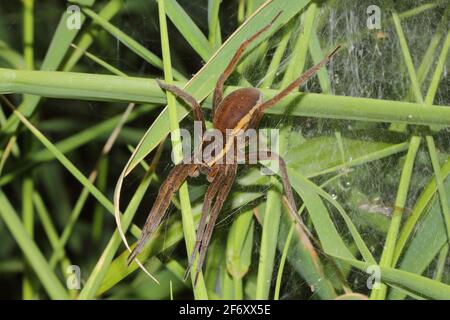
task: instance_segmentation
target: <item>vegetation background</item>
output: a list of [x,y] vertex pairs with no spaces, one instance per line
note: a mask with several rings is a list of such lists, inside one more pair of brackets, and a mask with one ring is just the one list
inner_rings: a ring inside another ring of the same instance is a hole
[[[239,0],[109,0],[49,1],[19,0],[0,2],[0,90],[13,104],[0,100],[0,298],[9,299],[338,299],[449,299],[450,180],[449,143],[450,108],[448,51],[450,46],[448,1],[428,0],[377,1]],[[173,165],[169,157],[177,137],[168,133],[179,126],[192,129],[192,116],[186,117],[189,109],[169,98],[156,86],[155,77],[186,85],[189,92],[202,101],[209,118],[210,98],[215,82],[241,42],[266,24],[281,10],[283,14],[270,31],[250,47],[227,85],[239,87],[258,86],[269,98],[340,43],[343,47],[330,64],[299,89],[307,94],[295,93],[266,115],[262,127],[281,129],[280,149],[289,166],[289,174],[305,227],[296,224],[283,205],[278,177],[261,176],[257,167],[243,167],[216,226],[201,280],[196,288],[182,279],[192,247],[206,183],[204,179],[191,179],[176,198],[165,221],[140,257],[147,269],[159,280],[158,285],[135,265],[126,266],[127,251],[117,232],[114,217],[114,190],[128,160],[131,166],[122,188],[120,204],[124,228],[131,224],[126,236],[134,244],[163,179]],[[380,8],[381,30],[367,28],[368,7],[374,3]],[[69,30],[66,23],[75,16],[66,9],[75,3],[80,9],[81,29]]]

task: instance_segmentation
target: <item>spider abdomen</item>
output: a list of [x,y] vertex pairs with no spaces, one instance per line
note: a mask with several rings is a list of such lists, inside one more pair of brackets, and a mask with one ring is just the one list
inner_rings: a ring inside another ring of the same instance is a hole
[[213,123],[215,128],[225,133],[227,129],[234,129],[242,118],[257,104],[262,102],[263,96],[260,90],[253,88],[242,88],[233,92],[223,99],[221,103],[218,106],[214,116]]

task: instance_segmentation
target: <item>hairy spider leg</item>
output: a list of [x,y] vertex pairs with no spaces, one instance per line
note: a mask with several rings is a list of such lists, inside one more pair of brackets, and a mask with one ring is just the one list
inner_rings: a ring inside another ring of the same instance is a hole
[[[201,109],[200,105],[196,99],[189,94],[178,87],[174,85],[165,84],[158,79],[155,80],[161,88],[170,92],[176,96],[184,100],[188,104],[192,107],[195,121],[201,121],[202,125],[202,130],[199,134],[198,138],[200,143],[197,150],[194,150],[194,154],[191,156],[194,158],[200,154],[200,156],[203,149],[203,145],[204,139],[202,132],[205,132],[206,132],[206,125],[204,115]],[[209,171],[209,167],[204,164],[195,162],[199,165],[198,170],[196,170],[189,176],[196,177],[201,173],[207,174]]]
[[149,237],[150,237],[159,225],[170,204],[170,201],[173,195],[180,187],[192,171],[196,169],[197,165],[193,164],[179,164],[172,169],[167,178],[161,186],[159,190],[157,198],[148,216],[136,246],[129,255],[128,260],[128,264],[131,264],[136,257],[142,250]]
[[297,213],[297,209],[293,194],[292,188],[288,177],[286,164],[283,158],[276,153],[268,150],[261,152],[247,152],[246,159],[257,157],[258,160],[274,160],[278,161],[280,172],[280,176],[282,180],[283,187],[290,207],[290,210]]
[[212,168],[218,168],[217,173],[208,188],[205,194],[201,217],[200,221],[198,225],[197,230],[196,242],[189,261],[189,265],[186,271],[184,276],[184,280],[186,280],[188,276],[194,262],[195,257],[199,250],[205,230],[207,218],[209,214],[211,207],[212,203],[224,181],[226,170],[226,165],[217,165]]
[[217,107],[223,99],[223,87],[225,82],[229,77],[233,71],[239,60],[242,55],[247,47],[263,33],[269,29],[278,18],[282,12],[279,12],[270,23],[249,38],[243,41],[230,62],[224,71],[220,76],[216,84],[214,92],[213,99],[212,114],[214,115]]
[[194,115],[194,119],[202,122],[202,126],[204,132],[206,129],[205,119],[202,111],[200,105],[196,99],[189,94],[178,87],[174,85],[165,84],[158,79],[156,79],[156,81],[160,87],[162,89],[170,92],[176,96],[182,99],[188,104],[192,107]]
[[206,227],[206,229],[201,241],[201,245],[198,264],[197,265],[195,278],[194,285],[196,285],[197,281],[203,265],[207,249],[208,248],[214,226],[218,216],[229,193],[234,182],[236,176],[237,170],[237,164],[230,164],[225,166],[225,176],[223,180],[223,187],[219,190],[213,207],[210,214],[210,218]]
[[320,68],[327,64],[340,48],[342,46],[338,45],[335,49],[322,60],[317,64],[312,67],[305,72],[298,78],[274,97],[259,106],[259,110],[262,112],[278,103],[279,101],[285,97],[291,92],[296,89],[304,82],[314,75],[314,74],[320,70]]

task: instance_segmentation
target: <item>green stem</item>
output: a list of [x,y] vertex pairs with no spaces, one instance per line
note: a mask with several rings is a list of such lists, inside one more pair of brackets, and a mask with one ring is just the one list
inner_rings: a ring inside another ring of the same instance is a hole
[[293,222],[289,230],[283,250],[277,275],[276,283],[275,287],[274,300],[279,300],[280,291],[281,287],[281,282],[284,269],[287,256],[294,231],[295,227],[295,222]]
[[[53,250],[57,250],[59,241],[59,237],[55,227],[52,221],[49,213],[40,195],[35,191],[33,195],[33,200],[34,206],[41,222],[46,233],[48,239]],[[61,260],[62,260],[61,267],[62,273],[65,273],[67,269],[71,264],[71,263],[67,257],[65,252],[63,250]],[[52,263],[52,259],[50,259],[49,264],[52,269],[54,269],[54,264]]]
[[[380,262],[380,267],[392,267],[393,259],[399,231],[403,215],[410,183],[411,177],[416,155],[421,142],[421,138],[417,136],[413,136],[410,141],[410,145],[403,168],[397,193],[395,204],[395,208],[393,212],[390,225],[386,239]],[[387,288],[386,284],[381,284],[381,288],[372,290],[371,298],[373,299],[384,300],[387,292]]]
[[[187,182],[184,182],[179,190],[179,194],[181,205],[181,209],[185,242],[188,256],[191,256],[195,243],[196,236],[189,196]],[[161,36],[161,40],[163,61],[163,66],[166,83],[171,84],[173,81],[169,42],[167,29],[166,16],[164,4],[164,0],[158,0],[158,7]],[[174,158],[175,162],[178,163],[183,159],[181,139],[179,130],[175,96],[167,91],[167,99],[169,114],[169,121]],[[202,274],[200,273],[197,285],[193,286],[194,295],[196,299],[208,299],[206,288]],[[194,266],[191,271],[191,279],[194,283],[196,270]]]
[[[83,8],[83,12],[101,26],[112,35],[115,37],[131,50],[134,52],[150,64],[158,68],[163,69],[163,63],[160,58],[151,52],[138,42],[123,32],[118,28],[113,25],[108,21],[97,14],[92,10],[88,8]],[[179,71],[174,70],[175,77],[179,80],[187,80]]]
[[434,279],[438,281],[442,281],[442,277],[444,273],[447,257],[449,250],[449,245],[447,242],[442,248],[439,253]]
[[442,212],[446,227],[448,241],[450,242],[450,213],[447,195],[446,189],[444,183],[444,179],[441,170],[437,154],[437,152],[433,137],[431,136],[427,136],[426,139],[433,168],[437,186],[440,197]]
[[425,99],[425,103],[429,106],[433,103],[434,98],[437,91],[442,74],[444,70],[446,61],[450,46],[450,31],[449,31],[446,38],[437,63],[436,68],[434,73]]
[[[28,70],[34,70],[34,0],[23,0],[23,46],[25,65]],[[22,184],[22,215],[24,227],[32,240],[34,236],[34,214],[32,198],[34,187],[33,179],[31,175],[26,175]],[[32,273],[26,265],[22,286],[23,300],[30,300],[36,298],[31,277]],[[26,139],[28,143],[27,144],[28,149],[30,149],[32,144],[30,139]],[[24,100],[28,97],[24,96]]]
[[[26,176],[23,181],[22,186],[22,215],[23,223],[24,227],[27,232],[31,240],[34,236],[34,217],[33,202],[32,204],[34,185],[33,180],[30,176]],[[31,277],[31,272],[26,270],[30,268],[25,268],[25,272],[22,285],[23,295],[23,300],[31,300],[35,298],[35,295]]]
[[263,83],[261,84],[261,88],[270,88],[272,85],[275,78],[277,74],[278,70],[280,64],[291,36],[291,32],[286,32],[278,44],[271,61],[265,77]]
[[23,4],[23,34],[24,58],[27,69],[31,70],[34,69],[34,9],[34,0],[22,0]]
[[209,42],[211,47],[215,49],[220,47],[222,41],[221,36],[220,17],[219,13],[222,0],[208,0],[208,20],[209,38]]
[[240,25],[244,22],[245,18],[245,0],[239,0],[238,11],[237,17],[238,19],[238,25]]
[[407,41],[400,23],[400,19],[397,13],[393,10],[392,16],[397,34],[399,39],[401,51],[403,54],[404,61],[406,65],[409,75],[411,82],[412,88],[415,98],[418,103],[423,103],[423,99],[420,88],[418,80],[416,75],[412,58],[409,52]]
[[[76,45],[76,47],[80,49],[73,52],[62,67],[62,71],[66,72],[72,70],[82,56],[83,51],[88,49],[94,41],[94,39],[99,35],[99,31],[98,25],[93,21],[88,27],[85,32],[81,35]],[[111,20],[115,16],[121,11],[123,5],[123,0],[109,0],[99,12],[98,15],[107,21]]]
[[234,277],[233,276],[234,294],[234,300],[243,300],[243,289],[242,278]]
[[[97,262],[86,283],[79,296],[79,299],[84,299],[86,300],[95,298],[101,288],[102,283],[106,276],[112,261],[122,241],[117,229],[113,234]],[[130,225],[135,214],[144,196],[145,192],[148,188],[152,180],[153,172],[149,170],[144,177],[125,211],[121,220],[121,223],[123,230],[127,230]]]
[[8,199],[0,189],[0,216],[5,222],[8,228],[26,257],[29,263],[49,295],[53,299],[66,299],[68,296],[66,291],[56,276],[52,271],[44,257],[34,242],[29,236],[27,232],[14,209],[11,205]]
[[[155,81],[146,78],[122,77],[106,75],[59,72],[36,71],[0,69],[0,94],[16,93],[21,94],[30,94],[57,98],[124,102],[128,103],[132,101],[146,103],[166,103],[167,99]],[[450,126],[450,106],[429,106],[425,113],[422,104],[406,102],[309,93],[293,93],[287,97],[276,106],[267,110],[268,114],[284,114],[287,106],[292,105],[291,115],[298,116],[382,122],[396,122],[409,124],[430,125],[437,124]],[[189,113],[184,106],[177,106],[177,113],[180,120]],[[262,89],[265,98],[269,99],[279,92],[277,90]],[[226,89],[225,95],[239,88],[230,86]],[[210,107],[212,99],[210,96],[203,107]],[[168,116],[163,113],[161,117]],[[176,83],[182,86],[184,83]],[[46,81],[42,82],[43,77]]]

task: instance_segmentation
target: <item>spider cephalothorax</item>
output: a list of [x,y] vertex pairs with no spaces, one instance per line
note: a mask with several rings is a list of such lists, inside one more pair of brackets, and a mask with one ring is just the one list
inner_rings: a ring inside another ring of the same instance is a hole
[[[257,88],[247,88],[236,90],[223,99],[223,87],[225,82],[230,75],[248,45],[264,32],[272,25],[273,21],[241,44],[231,61],[217,82],[214,92],[212,111],[214,128],[220,130],[224,135],[228,128],[232,133],[231,138],[228,136],[222,151],[212,159],[201,163],[183,163],[175,166],[161,186],[156,200],[149,214],[140,237],[136,246],[129,257],[130,264],[141,251],[149,238],[159,225],[169,206],[173,195],[189,176],[195,177],[202,173],[206,175],[210,184],[205,194],[201,217],[197,230],[197,240],[189,262],[188,272],[194,261],[195,256],[199,251],[199,259],[196,271],[195,284],[201,270],[212,233],[215,222],[230,191],[235,179],[237,170],[237,163],[232,163],[221,161],[227,154],[236,152],[234,146],[229,147],[240,131],[252,128],[257,128],[265,110],[273,106],[292,91],[296,89],[329,61],[339,48],[337,47],[319,63],[308,70],[292,83],[271,99],[264,102],[262,94]],[[258,160],[275,159],[279,161],[280,173],[290,209],[296,212],[296,206],[283,159],[273,152],[266,152],[264,157],[258,152]],[[168,85],[158,81],[161,88],[171,92],[182,99],[192,107],[195,120],[201,121],[203,129],[206,129],[204,117],[199,104],[193,97],[176,86]],[[248,152],[247,157],[255,156]]]

